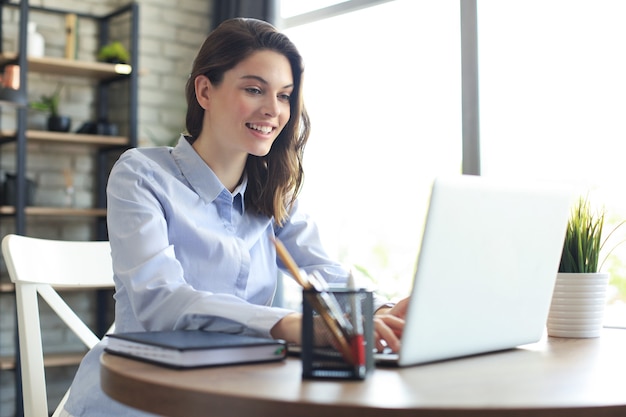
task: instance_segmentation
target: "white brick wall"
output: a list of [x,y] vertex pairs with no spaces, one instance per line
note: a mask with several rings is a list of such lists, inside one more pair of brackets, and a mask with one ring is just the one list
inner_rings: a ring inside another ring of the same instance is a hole
[[209,30],[210,21],[209,14],[209,2],[202,0],[169,1],[165,0],[143,0],[141,4],[141,12],[140,65],[147,73],[140,78],[139,136],[141,144],[167,144],[177,139],[179,133],[184,130],[184,119],[186,106],[184,88],[191,65],[196,53]]
[[[139,79],[138,131],[140,146],[169,144],[184,130],[185,105],[184,86],[194,57],[210,28],[211,0],[138,0],[140,13],[139,68],[145,72]],[[76,192],[75,203],[77,207],[90,207],[95,204],[94,187],[94,175],[95,165],[92,152],[88,147],[28,144],[28,177],[37,182],[36,205],[63,205],[65,201],[63,169],[70,169],[74,174]],[[72,130],[76,130],[83,122],[94,118],[92,107],[94,97],[93,82],[79,78],[61,77],[63,84],[61,111],[73,117]],[[27,232],[32,235],[54,238],[86,240],[94,237],[93,221],[87,219],[38,219],[28,220]],[[46,56],[63,56],[64,50],[63,20],[61,16],[31,13],[30,20],[35,21],[46,42]],[[30,0],[32,5],[97,14],[105,14],[129,2],[125,0]],[[13,339],[15,334],[14,305],[11,294],[0,294],[0,356],[12,355],[14,351]],[[45,329],[45,348],[50,352],[76,348],[78,344],[50,314],[45,314],[42,319]],[[0,371],[0,417],[14,416],[15,397],[14,376],[13,371]],[[47,370],[49,385],[49,402],[55,405],[71,381],[75,368],[67,367]],[[90,21],[79,22],[80,37],[78,59],[95,60],[96,28]],[[14,51],[17,47],[15,36],[19,15],[16,10],[7,8],[3,14],[4,51]],[[29,99],[33,100],[43,93],[51,93],[60,78],[47,75],[34,75],[29,78]],[[0,153],[0,172],[14,172],[15,158],[10,145],[4,145]],[[72,301],[78,305],[85,315],[93,315],[93,297],[89,294],[71,294]],[[29,126],[35,129],[42,129],[46,117],[30,111]],[[14,128],[14,118],[7,109],[2,108],[1,129]],[[0,237],[14,231],[12,223],[3,217],[0,221]],[[126,120],[125,107],[110,115],[111,119],[121,124]],[[4,264],[0,263],[1,281],[7,280]],[[125,106],[125,99],[115,106]]]

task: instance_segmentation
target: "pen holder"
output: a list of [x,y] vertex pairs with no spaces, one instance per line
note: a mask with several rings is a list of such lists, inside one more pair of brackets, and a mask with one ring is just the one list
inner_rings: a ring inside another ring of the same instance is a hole
[[[314,290],[303,290],[303,314],[301,359],[302,363],[302,377],[308,379],[342,379],[363,380],[374,367],[373,346],[373,299],[372,292],[361,289],[352,290],[339,288],[321,292]],[[337,334],[337,327],[333,330],[327,321],[329,318],[326,302],[320,302],[320,298],[330,299],[330,301],[336,300],[336,305],[341,311],[331,311],[342,317],[329,317],[340,324],[344,320],[348,322],[348,327],[351,331]],[[361,328],[356,332],[355,325]],[[342,344],[338,339],[345,338]]]

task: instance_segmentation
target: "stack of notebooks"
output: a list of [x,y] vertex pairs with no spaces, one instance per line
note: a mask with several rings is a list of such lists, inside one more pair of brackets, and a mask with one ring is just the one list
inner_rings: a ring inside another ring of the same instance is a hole
[[175,368],[188,368],[223,365],[277,361],[283,360],[287,354],[287,349],[285,341],[273,339],[199,330],[175,330],[171,331],[141,332],[109,334],[105,350],[110,353],[154,363]]

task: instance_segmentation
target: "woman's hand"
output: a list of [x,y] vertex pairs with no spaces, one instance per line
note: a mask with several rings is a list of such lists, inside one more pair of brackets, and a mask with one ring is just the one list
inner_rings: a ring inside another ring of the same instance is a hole
[[302,322],[302,314],[298,313],[293,313],[285,316],[274,325],[270,331],[270,335],[275,339],[282,339],[289,343],[301,344]]
[[[385,307],[381,308],[376,311],[373,319],[375,344],[377,350],[381,351],[388,348],[395,352],[399,350],[402,336],[409,298],[401,299],[394,307]],[[292,313],[284,317],[274,325],[270,332],[271,336],[276,339],[282,339],[290,343],[301,344],[302,320],[302,314],[298,313]],[[331,338],[321,336],[328,332],[322,323],[319,319],[315,325],[317,333],[315,340],[322,341],[329,343]]]
[[401,339],[404,327],[409,298],[404,298],[392,307],[382,307],[375,312],[374,319],[374,336],[376,348],[379,352],[389,347],[394,353],[400,349]]
[[[283,339],[289,343],[293,343],[300,346],[302,342],[302,313],[293,313],[285,316],[274,325],[270,332],[271,337],[275,339]],[[313,327],[314,331],[313,340],[317,346],[333,346],[337,349],[340,349],[335,344],[332,334],[328,329],[321,316],[316,315],[313,320]]]

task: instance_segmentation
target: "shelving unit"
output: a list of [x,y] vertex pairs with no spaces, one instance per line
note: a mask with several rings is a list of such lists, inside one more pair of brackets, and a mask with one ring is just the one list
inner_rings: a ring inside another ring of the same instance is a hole
[[[0,70],[9,65],[18,65],[20,69],[20,91],[25,96],[28,89],[28,73],[35,73],[67,77],[79,77],[91,80],[97,84],[94,93],[96,98],[94,112],[99,119],[107,119],[109,108],[108,88],[119,81],[127,83],[128,108],[126,136],[110,136],[31,130],[27,128],[27,108],[19,107],[15,110],[16,128],[10,131],[0,131],[0,147],[10,144],[14,144],[16,193],[14,205],[0,205],[0,221],[13,220],[16,234],[27,235],[27,218],[52,217],[61,221],[65,218],[93,218],[97,226],[97,239],[106,239],[106,182],[109,172],[109,156],[111,152],[117,152],[137,146],[137,140],[138,36],[139,6],[133,2],[106,15],[101,16],[39,6],[30,6],[27,0],[22,0],[16,3],[0,1],[0,23],[5,8],[19,8],[19,27],[17,37],[20,51],[2,52],[2,39],[4,35],[0,29]],[[90,147],[94,149],[97,170],[96,177],[96,205],[90,208],[26,206],[27,144],[33,143],[54,144]],[[33,11],[63,15],[74,13],[80,19],[89,19],[96,22],[98,30],[98,46],[106,45],[110,38],[110,24],[113,19],[128,13],[130,21],[128,37],[132,61],[128,64],[113,64],[91,61],[84,61],[55,57],[26,57],[28,16]],[[16,370],[16,416],[23,415],[19,364],[19,353],[16,336],[16,357],[0,357],[0,370]],[[69,352],[65,354],[48,355],[44,362],[46,366],[62,366],[78,364],[85,352]],[[12,296],[14,289],[12,284],[4,282],[0,284],[0,297]],[[105,312],[99,311],[98,315],[103,316]]]

